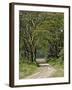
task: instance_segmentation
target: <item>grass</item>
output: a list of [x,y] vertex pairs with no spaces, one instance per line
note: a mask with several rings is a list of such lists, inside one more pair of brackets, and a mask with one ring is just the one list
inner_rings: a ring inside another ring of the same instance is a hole
[[51,61],[47,62],[57,70],[50,76],[53,77],[64,77],[64,64],[62,63],[57,59],[52,59],[54,60],[49,60]]
[[37,65],[35,64],[21,63],[19,65],[19,78],[22,79],[30,75],[31,75],[37,71]]

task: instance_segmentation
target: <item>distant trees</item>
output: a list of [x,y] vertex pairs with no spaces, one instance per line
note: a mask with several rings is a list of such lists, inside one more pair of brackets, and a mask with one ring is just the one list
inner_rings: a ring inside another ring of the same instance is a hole
[[44,57],[48,58],[53,57],[59,57],[59,54],[63,48],[64,40],[64,17],[63,13],[55,13],[40,12],[24,11],[20,11],[19,18],[20,23],[19,27],[20,27],[19,35],[20,33],[19,38],[19,42],[20,60],[22,60],[22,59],[27,61],[30,62],[36,62],[36,57]]

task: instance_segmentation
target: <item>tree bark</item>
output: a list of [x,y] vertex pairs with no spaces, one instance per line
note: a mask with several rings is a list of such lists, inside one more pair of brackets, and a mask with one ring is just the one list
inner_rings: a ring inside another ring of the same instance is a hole
[[36,61],[36,49],[35,47],[34,57],[35,63]]
[[35,61],[33,59],[33,52],[31,50],[31,62]]

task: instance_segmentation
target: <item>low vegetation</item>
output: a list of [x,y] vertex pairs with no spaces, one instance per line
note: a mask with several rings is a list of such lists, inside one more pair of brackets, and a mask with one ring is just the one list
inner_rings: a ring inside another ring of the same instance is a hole
[[19,72],[19,78],[21,79],[26,77],[27,76],[31,75],[36,72],[38,67],[37,66],[36,64],[30,63],[32,64],[24,63],[20,63],[19,66],[20,67],[19,70],[20,74]]
[[50,76],[52,77],[63,77],[64,75],[64,66],[63,62],[61,62],[60,58],[61,60],[61,57],[57,59],[56,58],[52,59],[49,60],[48,63],[49,64],[54,67],[56,71]]

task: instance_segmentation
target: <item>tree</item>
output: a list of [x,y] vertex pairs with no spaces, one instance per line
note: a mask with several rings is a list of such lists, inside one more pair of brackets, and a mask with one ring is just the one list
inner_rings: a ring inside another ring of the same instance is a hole
[[20,58],[23,58],[27,60],[32,62],[36,62],[36,58],[39,54],[40,58],[41,56],[46,57],[58,57],[60,51],[63,47],[63,37],[64,39],[63,35],[64,21],[64,17],[63,13],[54,13],[40,12],[24,11],[20,11],[19,19],[20,21],[20,32],[19,30],[20,34],[19,40],[20,44]]
[[[38,15],[35,11],[34,15],[31,11],[29,15],[29,13],[30,12],[21,12],[20,15],[20,37],[21,35],[20,40],[20,44],[24,42],[23,47],[24,45],[24,49],[25,55],[27,58],[28,60],[29,58],[29,56],[32,62],[36,60],[36,45],[37,45],[35,40],[36,34],[34,36],[34,30],[35,30],[37,25],[41,23],[44,18],[45,17],[39,18],[41,17],[39,13]],[[20,49],[23,48],[21,44],[20,46]]]

